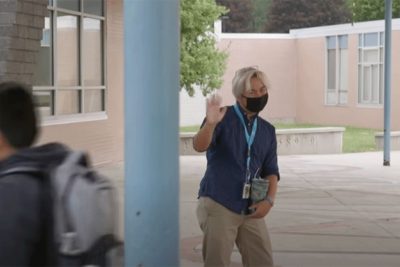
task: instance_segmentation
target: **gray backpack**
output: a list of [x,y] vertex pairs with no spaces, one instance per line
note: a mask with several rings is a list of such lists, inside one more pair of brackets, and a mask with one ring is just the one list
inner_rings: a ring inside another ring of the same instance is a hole
[[[117,239],[117,225],[118,219],[115,189],[110,180],[89,167],[88,158],[84,152],[70,151],[61,164],[46,171],[41,170],[39,173],[48,177],[47,182],[52,204],[47,206],[47,210],[52,213],[51,228],[52,243],[55,248],[53,257],[57,266],[97,266],[101,267],[114,266],[123,266],[123,244]],[[39,172],[35,169],[21,166],[7,171],[7,173],[24,172]]]

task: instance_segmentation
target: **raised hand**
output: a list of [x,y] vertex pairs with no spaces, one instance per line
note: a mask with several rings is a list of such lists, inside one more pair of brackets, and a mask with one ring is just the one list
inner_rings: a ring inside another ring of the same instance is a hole
[[226,107],[221,108],[220,106],[222,102],[222,98],[221,96],[217,94],[213,94],[207,99],[206,122],[211,125],[215,125],[219,123],[221,121],[225,114],[227,109]]

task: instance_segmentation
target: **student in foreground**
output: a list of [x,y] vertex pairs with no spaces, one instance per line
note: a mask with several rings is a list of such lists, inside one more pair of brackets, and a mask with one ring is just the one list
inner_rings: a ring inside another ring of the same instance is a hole
[[32,147],[38,133],[38,124],[31,92],[26,86],[12,82],[0,83],[0,266],[66,266],[64,267],[93,266],[105,267],[112,266],[123,266],[123,244],[117,236],[117,210],[114,187],[110,179],[98,173],[90,166],[88,157],[85,152],[72,150],[62,144],[53,143]]

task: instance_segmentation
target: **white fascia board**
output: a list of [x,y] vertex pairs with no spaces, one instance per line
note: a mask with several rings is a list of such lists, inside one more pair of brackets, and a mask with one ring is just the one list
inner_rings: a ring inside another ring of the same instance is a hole
[[258,39],[294,39],[295,37],[289,34],[279,34],[261,33],[221,33],[219,37],[221,39],[253,39],[251,40]]
[[[335,35],[350,34],[355,34],[373,32],[379,32],[385,30],[385,20],[376,20],[378,21],[373,21],[352,23],[335,25],[316,27],[290,30],[290,35],[297,39],[327,36]],[[400,30],[400,19],[392,19],[392,30]]]
[[217,40],[219,41],[223,39],[293,39],[293,36],[289,34],[259,33],[222,33],[222,25],[221,20],[217,20],[214,24],[214,32]]
[[[221,28],[221,22],[217,21],[215,25],[216,33],[217,40],[230,39],[296,39],[318,37],[330,36],[334,35],[355,34],[373,32],[380,32],[385,30],[385,20],[375,20],[377,21],[372,21],[352,23],[325,26],[305,28],[299,29],[292,29],[288,34],[274,33],[222,33]],[[400,30],[400,19],[392,19],[392,30]]]

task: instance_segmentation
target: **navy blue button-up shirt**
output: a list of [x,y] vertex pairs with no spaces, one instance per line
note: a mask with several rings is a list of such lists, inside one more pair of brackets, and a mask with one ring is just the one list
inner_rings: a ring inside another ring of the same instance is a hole
[[[233,106],[229,106],[224,117],[220,123],[216,126],[211,143],[207,151],[207,168],[204,176],[200,184],[199,197],[206,196],[211,198],[225,207],[234,212],[240,214],[246,214],[249,204],[249,200],[243,199],[242,196],[243,186],[245,182],[247,153],[248,149],[243,125],[234,110]],[[279,177],[279,172],[277,160],[277,145],[275,131],[275,127],[257,115],[248,120],[244,110],[238,104],[240,111],[243,115],[249,134],[251,132],[255,117],[258,119],[258,125],[253,145],[251,147],[251,157],[250,166],[251,178],[259,168],[261,177],[275,174]]]

